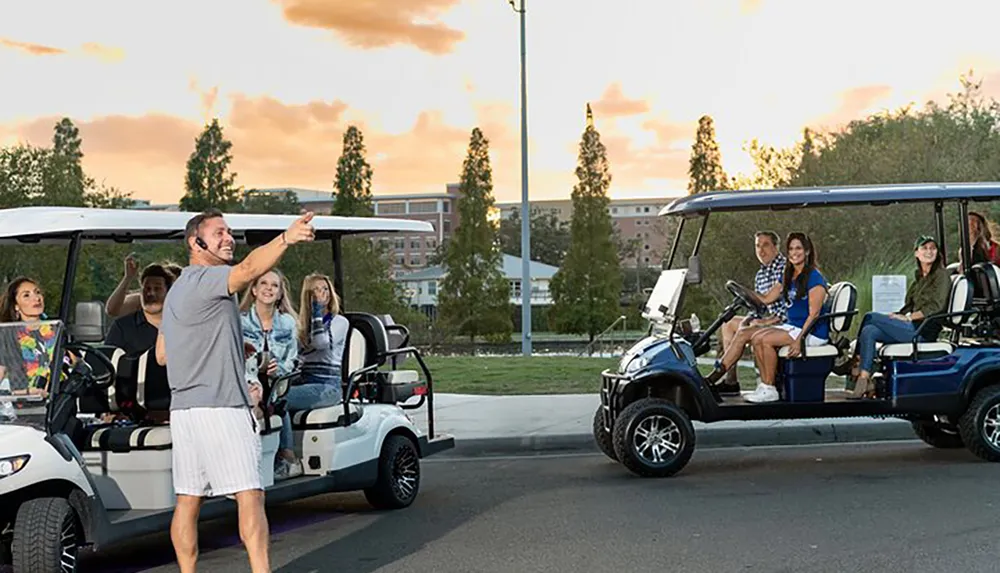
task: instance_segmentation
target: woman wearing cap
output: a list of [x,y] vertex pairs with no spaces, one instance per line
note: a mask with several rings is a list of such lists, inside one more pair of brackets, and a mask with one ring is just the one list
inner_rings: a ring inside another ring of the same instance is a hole
[[[917,267],[914,281],[908,286],[903,307],[898,313],[885,314],[870,312],[863,319],[859,333],[857,347],[860,362],[855,379],[855,388],[850,398],[858,399],[872,395],[874,388],[870,380],[877,342],[886,343],[906,343],[912,341],[916,331],[927,317],[942,312],[947,308],[951,285],[951,281],[945,268],[942,256],[933,237],[921,236],[914,243],[914,254]],[[936,320],[924,327],[920,338],[925,341],[935,341],[942,328],[940,321]]]

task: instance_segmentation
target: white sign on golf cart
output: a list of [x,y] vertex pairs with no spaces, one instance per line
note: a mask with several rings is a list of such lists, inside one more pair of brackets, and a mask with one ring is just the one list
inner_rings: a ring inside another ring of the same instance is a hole
[[907,277],[904,275],[874,275],[872,278],[872,311],[885,314],[898,312],[904,305],[907,285]]

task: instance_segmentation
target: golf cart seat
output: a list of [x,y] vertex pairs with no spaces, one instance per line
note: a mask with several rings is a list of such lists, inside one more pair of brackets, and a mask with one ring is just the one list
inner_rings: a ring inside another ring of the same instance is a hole
[[100,343],[104,340],[107,324],[103,304],[98,301],[89,301],[85,302],[77,302],[75,310],[75,318],[74,323],[71,327],[71,334],[76,341],[88,343]]
[[[973,288],[968,278],[964,275],[954,275],[952,279],[952,284],[947,311],[938,315],[934,315],[937,319],[944,320],[944,325],[956,331],[965,324],[974,320],[975,315],[967,313],[973,297]],[[885,344],[879,349],[879,356],[883,359],[895,360],[904,359],[911,359],[915,360],[936,358],[950,354],[954,351],[954,343],[946,341],[917,342],[915,338],[914,342]]]
[[[828,320],[831,339],[848,331],[856,313],[857,291],[856,287],[850,282],[838,282],[831,287],[828,294],[829,305],[823,311],[819,318]],[[799,356],[804,359],[819,358],[836,358],[841,353],[841,348],[834,344],[828,343],[823,345],[807,346]],[[785,346],[780,349],[778,353],[779,358],[787,359],[789,347]]]

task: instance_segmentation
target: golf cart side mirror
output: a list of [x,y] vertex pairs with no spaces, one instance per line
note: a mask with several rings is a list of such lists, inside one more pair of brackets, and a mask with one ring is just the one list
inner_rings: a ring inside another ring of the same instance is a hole
[[685,282],[688,284],[692,284],[696,285],[701,284],[702,279],[701,274],[700,255],[694,255],[688,258],[688,271],[686,275]]

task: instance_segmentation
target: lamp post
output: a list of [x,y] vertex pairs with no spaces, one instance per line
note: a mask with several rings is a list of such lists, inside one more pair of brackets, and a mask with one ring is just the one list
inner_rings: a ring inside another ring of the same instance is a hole
[[519,9],[515,4],[515,0],[508,0],[511,8],[520,15],[520,48],[521,82],[521,176],[522,183],[521,204],[521,252],[522,268],[521,291],[522,313],[522,354],[529,357],[532,353],[531,326],[531,295],[532,291],[530,271],[530,219],[531,215],[528,198],[527,114],[526,105],[526,67],[525,63],[526,55],[525,0],[519,0]]

